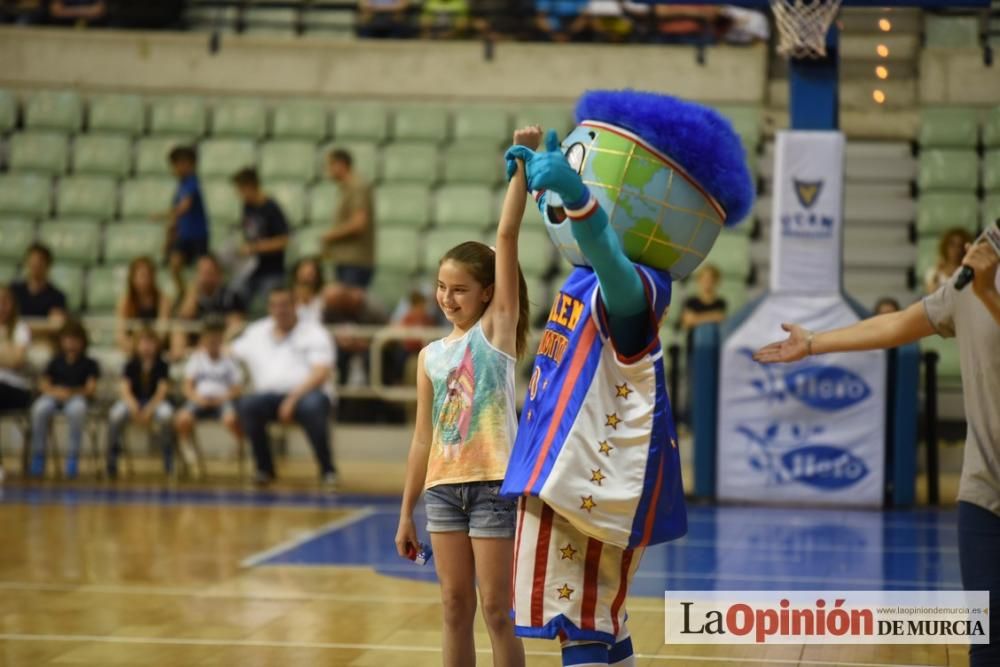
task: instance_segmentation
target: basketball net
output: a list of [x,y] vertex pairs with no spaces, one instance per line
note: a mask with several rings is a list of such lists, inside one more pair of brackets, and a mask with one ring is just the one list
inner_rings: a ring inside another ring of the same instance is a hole
[[841,0],[769,0],[779,33],[778,53],[786,57],[797,58],[818,58],[826,56],[826,36],[830,26],[839,11]]

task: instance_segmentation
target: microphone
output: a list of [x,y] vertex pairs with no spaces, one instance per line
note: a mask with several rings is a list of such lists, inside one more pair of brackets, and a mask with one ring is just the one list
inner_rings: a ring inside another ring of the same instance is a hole
[[[1000,255],[1000,217],[994,223],[986,228],[975,242],[974,245],[984,241],[988,242],[999,257]],[[963,265],[954,283],[955,290],[963,290],[974,278],[974,271],[971,267]]]

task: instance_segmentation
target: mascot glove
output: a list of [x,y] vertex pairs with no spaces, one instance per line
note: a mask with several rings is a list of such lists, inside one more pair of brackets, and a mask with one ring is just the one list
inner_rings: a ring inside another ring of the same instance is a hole
[[568,208],[574,208],[572,204],[586,204],[589,193],[580,176],[570,165],[560,148],[556,130],[549,130],[545,139],[545,151],[536,152],[524,146],[513,146],[506,151],[508,178],[516,171],[516,159],[521,159],[525,163],[528,191],[550,190],[558,194]]

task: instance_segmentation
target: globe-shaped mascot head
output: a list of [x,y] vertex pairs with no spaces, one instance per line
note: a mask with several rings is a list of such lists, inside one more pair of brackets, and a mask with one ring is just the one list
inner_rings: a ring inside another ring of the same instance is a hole
[[[727,119],[708,107],[665,95],[628,90],[587,92],[579,99],[575,112],[577,125],[560,145],[572,167],[576,169],[600,204],[621,241],[626,255],[634,262],[669,272],[676,281],[689,275],[708,254],[723,226],[736,224],[746,217],[753,203],[754,190],[741,141]],[[546,190],[538,203],[550,236],[568,262],[581,267],[588,265],[574,238],[558,195]]]

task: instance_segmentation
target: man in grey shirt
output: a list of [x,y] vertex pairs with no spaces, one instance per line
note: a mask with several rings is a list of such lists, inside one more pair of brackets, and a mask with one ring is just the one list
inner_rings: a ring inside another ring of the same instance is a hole
[[[782,328],[790,334],[788,339],[761,348],[753,357],[761,363],[792,362],[814,354],[896,347],[933,334],[956,338],[959,347],[964,403],[968,427],[959,493],[959,553],[964,589],[969,590],[989,590],[991,609],[1000,608],[1000,278],[997,255],[988,243],[982,242],[968,248],[962,264],[975,270],[971,289],[955,290],[953,277],[935,292],[904,310],[866,319],[851,326],[822,333],[809,331],[795,324],[781,324]],[[990,645],[971,645],[970,667],[1000,665],[1000,627],[992,631]]]

